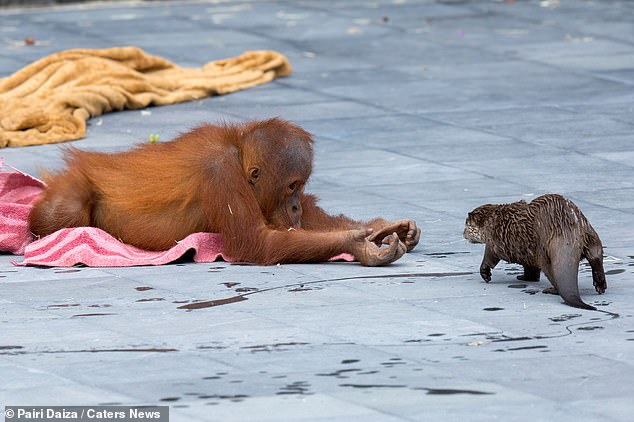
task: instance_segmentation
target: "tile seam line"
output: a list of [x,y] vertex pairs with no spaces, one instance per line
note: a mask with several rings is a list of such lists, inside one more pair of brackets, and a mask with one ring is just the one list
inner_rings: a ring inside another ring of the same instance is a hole
[[[615,165],[621,167],[625,170],[630,169],[632,165],[629,165],[604,158],[569,148],[553,145],[549,143],[540,143],[528,140],[524,140],[512,135],[503,135],[486,129],[481,127],[475,128],[471,126],[461,126],[440,120],[435,123],[443,123],[450,126],[463,129],[468,129],[473,131],[501,137],[530,146],[544,147],[545,146],[553,149],[559,152],[569,153],[601,161],[607,164]],[[630,132],[624,132],[610,135],[601,135],[602,139],[611,136],[619,136],[628,135]],[[470,171],[474,173],[481,174],[472,170],[467,170],[459,167],[451,166],[444,162],[442,165],[465,171]],[[579,119],[575,119],[573,120],[565,120],[556,122],[554,123],[572,122],[581,120]],[[438,164],[436,162],[422,158],[417,158],[419,159]],[[403,155],[408,156],[408,158],[416,158],[401,153],[397,153]],[[493,177],[482,173],[481,175],[488,177]],[[394,151],[387,150],[387,152],[396,153]],[[628,125],[632,125],[634,130],[634,125],[627,123]],[[410,115],[416,117],[418,115]],[[497,176],[493,178],[499,179]]]
[[[125,393],[121,393],[115,390],[109,389],[105,389],[101,387],[89,384],[85,382],[81,382],[77,380],[65,376],[59,372],[49,369],[44,369],[16,362],[14,359],[6,359],[12,363],[12,366],[16,366],[25,370],[34,369],[37,371],[41,371],[47,374],[51,377],[53,377],[64,380],[71,384],[83,386],[96,389],[100,391],[116,393],[126,397],[134,399],[138,399],[138,397]],[[20,388],[23,390],[27,390],[31,387]]]
[[[540,189],[535,187],[526,185],[509,180],[505,178],[495,177],[472,170],[466,170],[462,168],[445,165],[448,167],[468,172],[482,176],[488,179],[497,180],[526,189],[535,191],[535,190],[539,191]],[[633,213],[619,209],[611,208],[604,205],[594,203],[579,199],[580,202],[585,202],[594,206],[628,215]],[[404,201],[409,205],[414,207],[428,210],[448,215],[452,217],[458,217],[450,212],[431,209]],[[365,188],[360,188],[359,191],[364,193],[374,195],[386,199],[390,199],[390,198],[369,190]],[[374,185],[377,186],[394,186],[394,184],[386,184],[384,185]],[[437,164],[439,164],[429,160],[421,159],[421,160]],[[401,154],[410,158],[414,158],[405,154]],[[614,188],[612,190],[619,190],[622,188]]]
[[[628,87],[634,86],[634,82],[604,76],[588,70],[577,70],[571,67],[565,67],[542,61],[535,59],[518,56],[519,61],[533,64],[537,64],[563,73],[567,73],[578,76],[583,76],[602,81],[611,83],[616,85]],[[585,55],[583,56],[569,56],[572,57],[592,57],[592,55]],[[484,49],[480,50],[490,53],[491,51]],[[594,56],[600,58],[603,56]],[[611,69],[615,71],[619,69]]]
[[[596,79],[627,85],[634,85],[634,82],[626,81],[595,74],[590,71],[579,71],[568,68],[563,68],[549,63],[517,56],[516,60],[523,61],[534,64],[538,64],[552,69],[561,70],[565,70],[571,73],[582,76],[590,76]],[[487,17],[514,18],[517,16],[496,12],[489,12],[466,17],[464,18],[479,17]],[[627,46],[634,47],[634,43],[629,42],[606,36],[592,33],[595,38],[616,42]],[[495,55],[500,55],[499,52],[478,46],[471,46],[473,49]],[[431,43],[450,48],[457,44],[448,43],[441,40],[430,40]],[[552,26],[563,32],[579,30],[557,26]],[[529,19],[518,19],[521,21],[539,26],[540,22],[536,22]],[[581,56],[570,56],[573,57],[590,57],[593,55],[583,55]],[[404,28],[402,32],[407,33]]]
[[[581,119],[584,113],[574,109],[574,107],[586,107],[588,108],[596,106],[608,106],[621,105],[624,107],[630,106],[634,111],[634,107],[631,103],[625,102],[619,102],[615,103],[593,104],[580,104],[576,105],[564,104],[560,104],[553,106],[561,110],[574,113],[578,115]],[[610,116],[610,115],[605,114],[601,116],[632,126],[634,131],[634,121],[629,121],[624,118]],[[603,138],[612,135],[595,135],[599,138]],[[631,132],[625,134],[627,135],[631,135]]]
[[[271,36],[271,34],[262,32],[248,28],[231,26],[232,25],[220,25],[224,28],[236,31],[240,31],[251,35],[255,35],[267,39],[277,41],[290,46],[300,51],[306,51],[302,41],[293,41],[287,38]],[[353,18],[344,14],[333,13],[330,9],[315,8],[311,8],[305,5],[297,5],[288,1],[283,1],[282,4],[291,5],[299,9],[310,10],[323,11],[329,14],[345,18],[353,19]],[[390,29],[400,34],[407,33],[406,29],[396,26],[390,26]],[[430,40],[430,43],[441,46],[446,46],[442,43],[437,41]],[[491,15],[488,13],[481,13],[474,16],[486,16]],[[380,23],[374,23],[373,26],[381,27]],[[271,0],[272,3],[277,3],[273,0]],[[249,4],[253,4],[253,2],[248,2]]]
[[[577,71],[566,68],[562,68],[548,63],[522,58],[519,60],[535,64],[539,64],[551,68],[570,71],[571,73],[583,76],[589,76],[596,79],[628,85],[634,85],[634,82],[627,81],[595,74],[590,71]],[[454,16],[446,19],[463,19],[484,17],[518,18],[514,15],[498,11],[494,11],[488,10],[483,12],[476,6],[469,6],[469,9],[476,13],[474,15]],[[599,34],[591,33],[596,39],[603,39],[634,47],[634,43]],[[429,40],[431,43],[447,47],[451,47],[455,45],[439,40]],[[496,55],[500,54],[495,51],[480,47],[473,47],[474,49]],[[538,26],[541,23],[530,19],[520,18],[518,20]],[[393,30],[397,30],[402,34],[408,34],[407,29],[399,26],[392,26]],[[556,25],[552,26],[563,32],[577,30]],[[350,17],[341,13],[332,13],[341,17]],[[318,8],[312,8],[321,11],[328,11],[328,9]],[[374,26],[381,26],[375,23]]]
[[[271,40],[276,41],[284,45],[287,45],[301,52],[306,50],[303,46],[302,41],[295,41],[286,37],[278,36],[268,33],[264,33],[260,31],[247,27],[240,26],[240,27],[223,23],[213,26],[227,30],[231,30],[244,33],[250,35],[259,37],[265,40]],[[292,5],[294,4],[287,1],[263,0],[261,1],[264,3]],[[210,29],[201,21],[193,21],[192,24],[201,29]],[[258,2],[251,1],[247,1],[246,4],[258,4]],[[177,3],[179,1],[173,0]]]
[[[417,422],[420,420],[418,419],[413,419],[413,418],[398,414],[394,412],[371,405],[369,402],[363,402],[362,400],[356,401],[350,397],[334,395],[332,391],[328,393],[324,393],[328,396],[344,402],[350,404],[371,410],[379,414],[380,415],[389,416],[396,419],[400,421]],[[338,388],[343,388],[338,385],[337,385]]]
[[[606,77],[589,72],[571,70],[543,62],[533,60],[529,60],[522,58],[521,60],[535,64],[539,64],[559,70],[566,70],[574,74],[585,76],[589,76],[596,79],[627,85],[634,85],[634,82],[625,81],[614,78]],[[236,28],[232,26],[223,26],[224,28],[241,31],[250,34],[277,41],[291,46],[303,51],[301,42],[293,42],[285,38],[275,37],[255,31],[242,28]],[[472,16],[468,14],[466,17],[490,16],[511,17],[516,16],[502,13],[487,11]],[[155,4],[131,2],[131,4],[140,5],[146,7],[160,7],[161,4]],[[631,43],[626,43],[620,40],[612,39],[609,37],[594,35],[598,38],[602,38],[628,45]],[[325,11],[325,9],[300,5],[300,9],[305,9]],[[392,26],[391,29],[400,31],[402,33],[407,31],[404,28]],[[476,48],[477,50],[484,51],[488,53],[498,54],[496,52],[481,48]],[[435,44],[447,46],[447,43],[436,41],[431,41]],[[78,5],[61,5],[67,7],[81,9]],[[535,24],[537,23],[529,19],[519,19],[529,23]],[[107,2],[96,2],[102,6],[105,4],[109,7],[111,5]],[[162,4],[179,4],[175,1],[169,1]],[[254,4],[250,1],[238,2],[241,4]],[[339,13],[332,14],[344,17],[348,17],[347,15]],[[569,28],[565,28],[554,26],[558,29],[563,30],[570,30]],[[201,1],[195,4],[214,4]],[[476,8],[470,7],[474,12],[480,10]],[[265,1],[268,3],[276,3],[273,1]],[[181,15],[180,20],[185,19]],[[285,1],[284,4],[290,4]]]
[[[410,113],[400,113],[389,107],[378,106],[369,102],[356,99],[344,96],[323,93],[313,89],[301,88],[287,84],[282,81],[278,81],[279,85],[284,86],[288,88],[302,90],[332,98],[343,100],[363,105],[379,111],[385,111],[396,112],[398,114],[410,115],[418,118],[422,118],[426,120],[461,128],[468,128],[472,130],[500,136],[500,135],[493,133],[480,130],[482,129],[466,126],[459,126],[445,121],[422,116]],[[273,39],[283,43],[286,43],[301,50],[301,43],[289,42],[283,38],[266,36],[257,31],[247,30],[242,29],[243,32],[250,33],[265,38]],[[592,73],[574,71],[570,73],[588,76],[601,80],[606,80],[613,83],[618,83],[622,84],[622,82],[616,82],[608,78],[603,78]],[[560,67],[537,61],[521,59],[521,61],[525,61],[530,63],[543,65],[550,68],[554,68],[558,70],[569,70],[567,69],[561,69]],[[140,2],[147,7],[160,7],[160,5],[149,4],[144,2]],[[502,16],[506,15],[492,12],[481,14],[484,16],[494,15],[498,14]],[[243,4],[253,4],[253,2],[239,2]],[[442,46],[443,42],[433,42]],[[487,49],[480,49],[478,50],[489,52]],[[243,117],[233,113],[234,117]],[[206,2],[202,1],[198,4],[206,4]],[[234,27],[228,27],[227,28],[236,30]],[[324,10],[326,9],[316,8],[316,10]],[[519,139],[514,139],[517,141],[525,142]],[[167,3],[179,3],[171,1]],[[313,6],[310,10],[315,10]],[[181,21],[185,17],[180,17]],[[304,9],[309,7],[303,6]],[[284,4],[288,4],[288,2],[284,2]],[[525,20],[529,22],[531,20]]]
[[[36,5],[30,7],[18,6],[14,7],[8,6],[4,8],[0,8],[0,17],[28,13],[36,14],[39,13],[44,14],[54,12],[68,12],[81,11],[92,12],[101,10],[116,9],[125,9],[132,7],[151,8],[165,6],[177,6],[182,5],[182,0],[165,0],[155,3],[142,0],[133,0],[117,1],[99,0],[86,3],[77,2],[77,3],[62,4]],[[231,4],[237,4],[280,3],[275,0],[259,0],[255,1],[249,0],[227,0],[216,2],[205,0],[188,0],[188,4],[216,6],[220,7]]]
[[[530,23],[539,27],[543,22],[533,19],[506,12],[501,9],[495,11],[491,11],[491,15],[496,15],[503,19],[514,19],[521,22]],[[603,34],[598,34],[589,30],[587,33],[599,39],[603,39],[615,42],[620,44],[627,45],[634,48],[634,42],[617,38]],[[559,22],[549,27],[568,32],[572,31],[585,32],[577,27],[569,28],[571,27],[562,26]],[[613,22],[611,21],[600,21],[603,22]],[[567,11],[569,14],[571,11]]]
[[[488,11],[483,11],[470,5],[465,8],[463,5],[460,5],[462,9],[470,10],[473,14],[463,14],[448,16],[420,16],[423,18],[439,21],[444,21],[454,19],[464,19],[490,16],[492,14]],[[313,0],[306,3],[300,4],[297,6],[301,9],[324,12],[342,18],[354,19],[356,18],[346,13],[342,13],[342,9],[330,9],[317,6],[326,3],[322,0]],[[407,33],[407,29],[401,26],[391,23],[393,24],[388,24],[390,28],[402,33]],[[376,21],[371,22],[368,26],[384,27],[387,25]],[[396,6],[393,4],[389,4],[386,6]],[[366,10],[379,10],[367,8]],[[404,9],[408,8],[404,5]]]
[[[367,101],[340,95],[323,93],[314,89],[304,87],[298,88],[280,81],[279,84],[287,87],[327,96],[340,101],[350,102],[366,106],[370,106],[389,113],[385,116],[392,117],[413,117],[422,121],[442,124],[453,128],[466,129],[485,134],[497,136],[532,146],[546,146],[564,152],[572,152],[603,161],[607,163],[614,163],[613,161],[587,154],[567,148],[546,144],[540,144],[518,138],[512,135],[505,135],[488,130],[480,126],[476,127],[471,125],[460,125],[453,122],[409,112],[400,112],[391,107],[380,106]],[[579,114],[578,118],[574,119],[566,119],[558,122],[572,122],[581,120],[582,116],[579,112],[556,104],[549,104],[548,106]],[[328,119],[326,120],[349,120],[355,118],[347,117]],[[614,119],[620,122],[634,127],[632,123]],[[624,135],[629,134],[627,131],[616,135]],[[417,157],[407,156],[414,159],[425,160]],[[504,108],[501,110],[511,110],[515,108]],[[623,164],[619,164],[626,167],[632,167]],[[605,137],[612,135],[601,135]],[[531,107],[521,107],[525,109]],[[386,152],[395,152],[388,150]],[[612,119],[610,116],[605,117]],[[452,112],[444,112],[449,114]],[[315,121],[321,120],[317,118]]]

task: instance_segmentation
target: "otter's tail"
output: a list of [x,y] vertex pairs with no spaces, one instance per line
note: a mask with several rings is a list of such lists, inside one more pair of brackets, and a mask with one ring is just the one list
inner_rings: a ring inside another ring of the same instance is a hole
[[596,308],[583,302],[580,296],[578,286],[578,270],[580,259],[580,252],[573,246],[573,242],[568,241],[564,238],[554,239],[551,245],[551,264],[552,276],[559,294],[568,305],[578,308],[590,310],[596,310]]

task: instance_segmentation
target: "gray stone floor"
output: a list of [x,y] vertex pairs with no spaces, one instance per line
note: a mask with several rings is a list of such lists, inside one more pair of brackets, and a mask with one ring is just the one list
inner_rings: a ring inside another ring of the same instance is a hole
[[[309,189],[321,196],[324,208],[360,219],[378,216],[416,219],[425,232],[417,250],[385,269],[345,263],[264,267],[182,262],[162,267],[45,269],[13,267],[7,254],[0,257],[0,404],[170,404],[172,420],[315,420],[380,421],[460,420],[631,421],[634,413],[634,134],[634,2],[623,1],[315,1],[274,1],[102,3],[40,9],[0,10],[0,74],[7,75],[36,59],[64,48],[134,45],[192,67],[254,49],[275,49],[288,56],[296,72],[286,79],[235,94],[149,110],[114,113],[91,120],[87,138],[72,145],[99,150],[122,150],[156,132],[164,140],[203,121],[236,120],[281,116],[304,126],[316,136],[316,166]],[[604,296],[595,295],[588,266],[581,265],[580,284],[583,299],[615,315],[578,310],[564,305],[559,297],[540,293],[549,282],[518,283],[518,266],[500,264],[488,285],[476,274],[484,249],[461,240],[465,214],[479,204],[529,199],[545,192],[563,193],[577,203],[603,238],[609,288]],[[0,150],[7,162],[28,172],[61,165],[59,145]],[[177,308],[193,301],[240,297],[249,299],[191,311]],[[28,35],[36,40],[36,46],[20,45]]]

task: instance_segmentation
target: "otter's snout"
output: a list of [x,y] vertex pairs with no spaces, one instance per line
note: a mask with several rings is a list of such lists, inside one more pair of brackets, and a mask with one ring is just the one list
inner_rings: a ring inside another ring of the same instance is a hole
[[483,239],[482,238],[480,230],[478,228],[471,225],[467,224],[464,229],[463,234],[464,238],[467,240],[471,243],[484,243]]

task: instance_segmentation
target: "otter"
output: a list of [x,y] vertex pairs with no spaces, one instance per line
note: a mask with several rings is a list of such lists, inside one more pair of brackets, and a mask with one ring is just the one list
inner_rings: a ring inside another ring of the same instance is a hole
[[592,310],[596,308],[583,302],[580,297],[578,287],[578,263],[585,257],[592,269],[594,287],[599,294],[604,293],[607,287],[603,265],[603,247],[599,236],[576,205],[559,194],[546,194],[536,198],[529,203],[523,201],[507,204],[490,204],[479,206],[467,215],[463,237],[472,243],[484,243],[486,246],[483,260],[480,267],[480,275],[488,283],[491,279],[491,271],[501,259],[511,263],[522,264],[524,272],[518,279],[528,281],[538,281],[542,270],[553,286],[545,289],[543,293],[559,294],[567,304],[574,307]]

